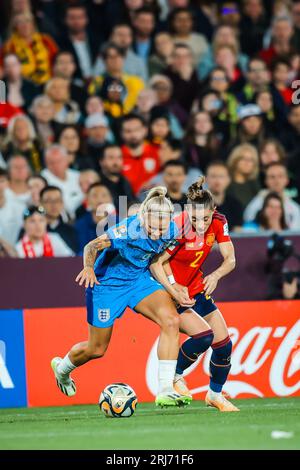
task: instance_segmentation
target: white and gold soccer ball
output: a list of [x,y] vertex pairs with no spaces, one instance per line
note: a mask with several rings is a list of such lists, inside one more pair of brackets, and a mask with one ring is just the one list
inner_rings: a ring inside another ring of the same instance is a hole
[[106,417],[115,418],[131,417],[134,414],[138,400],[136,395],[133,389],[128,385],[124,383],[114,383],[105,387],[101,394],[99,398],[99,405],[100,409]]

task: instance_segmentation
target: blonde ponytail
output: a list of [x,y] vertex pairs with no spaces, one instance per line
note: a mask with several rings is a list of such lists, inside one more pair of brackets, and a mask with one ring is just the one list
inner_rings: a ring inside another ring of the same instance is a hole
[[167,189],[162,186],[158,186],[160,187],[155,187],[150,190],[147,195],[145,199],[141,204],[139,211],[140,216],[144,216],[146,213],[150,212],[159,216],[166,215],[170,215],[174,212],[174,208],[172,202],[166,197]]

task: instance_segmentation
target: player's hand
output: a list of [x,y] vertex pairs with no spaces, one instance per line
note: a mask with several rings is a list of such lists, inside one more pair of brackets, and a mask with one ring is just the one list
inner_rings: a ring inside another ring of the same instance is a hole
[[91,287],[92,288],[95,284],[99,285],[100,284],[97,279],[93,268],[91,267],[86,267],[79,273],[74,282],[78,282],[80,286],[85,285],[85,288]]
[[206,295],[211,295],[214,290],[216,289],[218,282],[219,279],[217,275],[213,273],[204,278],[203,283],[204,281],[204,290]]
[[176,292],[176,294],[174,297],[177,302],[183,307],[191,307],[195,304],[195,300],[194,299],[190,299],[188,289],[186,286],[181,285],[177,283],[176,282],[173,286]]

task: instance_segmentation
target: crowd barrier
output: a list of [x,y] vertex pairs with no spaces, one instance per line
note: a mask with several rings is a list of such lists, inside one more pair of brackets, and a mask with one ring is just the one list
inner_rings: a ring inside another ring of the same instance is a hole
[[[108,351],[104,358],[90,363],[77,370],[73,374],[78,387],[78,394],[72,398],[64,397],[56,386],[50,366],[51,357],[63,356],[72,345],[83,340],[87,337],[86,313],[84,307],[71,308],[8,310],[0,310],[0,407],[9,407],[65,405],[97,403],[100,392],[109,383],[122,381],[130,384],[135,390],[140,402],[152,401],[157,389],[157,359],[156,350],[159,331],[158,327],[140,316],[129,311],[116,324]],[[264,302],[246,302],[220,303],[219,306],[227,322],[233,343],[232,368],[225,390],[233,397],[243,398],[256,397],[275,397],[300,396],[300,301],[268,301]],[[208,387],[210,349],[187,372],[187,379],[195,399],[201,399]]]

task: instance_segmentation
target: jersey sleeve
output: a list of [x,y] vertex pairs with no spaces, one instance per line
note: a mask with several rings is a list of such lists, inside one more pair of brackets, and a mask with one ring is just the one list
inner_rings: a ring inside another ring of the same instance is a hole
[[119,249],[123,247],[127,242],[129,237],[128,230],[128,219],[124,219],[117,224],[111,227],[105,232],[109,238],[111,243],[111,248],[115,249]]
[[231,241],[229,234],[229,229],[227,220],[225,216],[221,214],[217,213],[216,213],[213,218],[215,225],[215,233],[216,239],[218,243],[222,243]]

